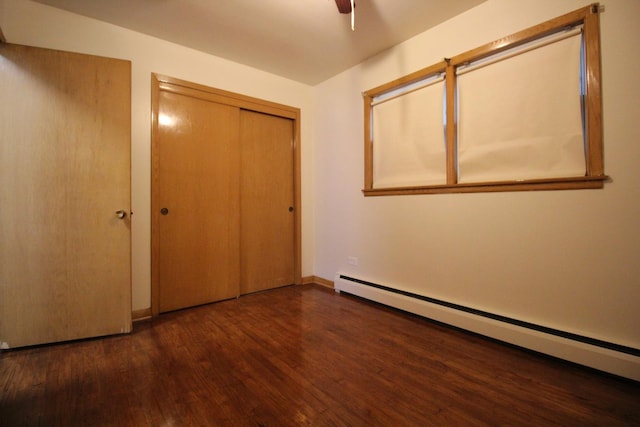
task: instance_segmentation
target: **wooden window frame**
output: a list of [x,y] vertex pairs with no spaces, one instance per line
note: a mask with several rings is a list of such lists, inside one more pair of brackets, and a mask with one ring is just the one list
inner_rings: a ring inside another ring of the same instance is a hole
[[[602,115],[600,34],[599,19],[600,7],[598,2],[585,7],[476,48],[367,91],[363,93],[364,109],[365,159],[363,195],[367,196],[488,192],[546,190],[601,189],[609,178],[604,173]],[[456,98],[456,68],[531,42],[578,25],[583,26],[585,70],[586,172],[585,176],[573,177],[468,183],[457,183],[458,174],[456,158],[457,151]],[[377,97],[424,79],[445,72],[446,90],[446,169],[447,183],[443,185],[435,185],[404,187],[374,188],[373,167],[372,101]]]

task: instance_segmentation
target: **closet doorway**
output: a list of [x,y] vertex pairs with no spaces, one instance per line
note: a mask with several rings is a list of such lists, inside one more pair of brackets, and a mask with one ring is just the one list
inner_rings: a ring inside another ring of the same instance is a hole
[[152,314],[160,313],[236,297],[243,294],[301,282],[300,261],[300,234],[299,109],[154,74],[152,80]]

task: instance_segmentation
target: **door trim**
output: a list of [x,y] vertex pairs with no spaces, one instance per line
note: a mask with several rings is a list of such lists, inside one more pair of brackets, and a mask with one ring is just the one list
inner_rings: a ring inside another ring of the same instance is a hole
[[301,153],[300,109],[286,105],[210,87],[158,74],[152,72],[151,85],[152,108],[151,123],[151,159],[152,163],[151,180],[151,314],[156,317],[159,313],[159,226],[159,208],[158,201],[159,195],[157,182],[159,170],[159,159],[155,148],[157,143],[159,100],[161,91],[170,92],[228,105],[293,120],[294,136],[293,141],[294,171],[293,175],[294,199],[294,274],[295,284],[302,284],[301,269]]

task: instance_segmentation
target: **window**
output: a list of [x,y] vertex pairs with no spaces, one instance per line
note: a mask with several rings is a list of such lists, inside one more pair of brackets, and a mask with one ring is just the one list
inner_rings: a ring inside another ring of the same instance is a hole
[[457,56],[364,93],[365,125],[365,195],[602,188],[604,181],[601,117],[599,25],[599,6],[594,4]]
[[444,129],[443,97],[445,93],[444,76],[444,68],[440,73],[428,75],[395,90],[372,98],[372,124],[377,143],[373,146],[374,172],[373,180],[379,187],[390,187],[398,185],[413,185],[446,184],[446,174],[442,166],[446,160],[446,153]]

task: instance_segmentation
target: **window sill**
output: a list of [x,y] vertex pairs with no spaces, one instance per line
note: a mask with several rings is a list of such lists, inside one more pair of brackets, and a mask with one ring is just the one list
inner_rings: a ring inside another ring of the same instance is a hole
[[494,192],[566,190],[587,189],[600,189],[604,187],[604,182],[609,180],[609,177],[605,175],[599,176],[587,176],[581,177],[510,181],[455,184],[449,185],[438,185],[407,187],[378,188],[364,189],[362,191],[365,196],[407,195],[430,194],[467,193]]

